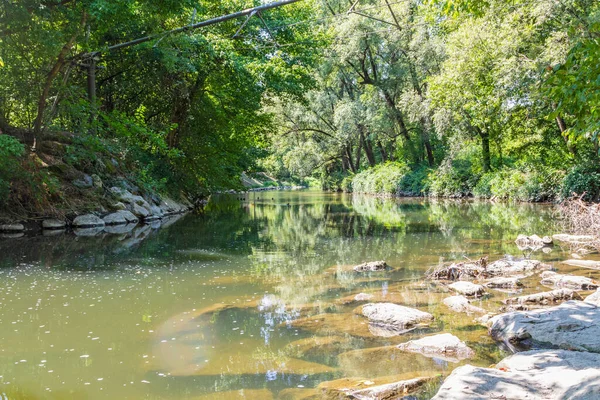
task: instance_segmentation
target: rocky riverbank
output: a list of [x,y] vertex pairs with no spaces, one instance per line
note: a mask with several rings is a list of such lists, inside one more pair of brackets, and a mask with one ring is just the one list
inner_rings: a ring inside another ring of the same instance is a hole
[[98,210],[91,212],[73,212],[63,218],[44,218],[40,220],[26,220],[0,224],[0,237],[7,238],[17,238],[22,237],[29,233],[35,234],[41,232],[47,235],[55,235],[62,232],[71,231],[78,236],[94,236],[103,232],[109,233],[120,234],[130,231],[139,224],[150,224],[173,216],[191,211],[195,207],[188,201],[177,201],[154,194],[147,196],[135,195],[131,191],[114,186],[109,189],[104,200],[108,203],[110,211],[102,205]]

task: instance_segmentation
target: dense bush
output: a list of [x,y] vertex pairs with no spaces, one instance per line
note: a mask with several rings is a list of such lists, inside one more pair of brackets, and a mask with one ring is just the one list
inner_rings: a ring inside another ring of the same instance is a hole
[[478,181],[479,176],[473,171],[473,166],[471,161],[467,159],[460,159],[456,160],[446,160],[440,167],[429,174],[429,194],[434,197],[452,197],[456,198],[470,196],[474,187]]
[[596,165],[582,165],[574,168],[566,175],[562,184],[561,197],[564,199],[568,198],[574,195],[580,196],[587,201],[600,201],[600,168]]
[[530,167],[524,167],[520,169],[505,168],[483,175],[473,190],[474,196],[484,198],[490,198],[492,197],[505,200],[526,201],[532,202],[551,201],[558,197],[563,177],[562,173],[551,168],[539,167],[534,168]]
[[426,196],[429,192],[429,176],[433,170],[427,167],[419,167],[419,168],[412,170],[405,175],[404,176],[399,183],[398,194],[404,196]]
[[410,170],[407,166],[398,162],[387,162],[361,172],[352,178],[352,188],[355,193],[365,193],[383,195],[396,195],[401,181]]
[[0,204],[5,205],[8,201],[11,186],[11,182],[19,172],[21,160],[20,159],[24,153],[24,146],[16,139],[7,135],[0,135]]

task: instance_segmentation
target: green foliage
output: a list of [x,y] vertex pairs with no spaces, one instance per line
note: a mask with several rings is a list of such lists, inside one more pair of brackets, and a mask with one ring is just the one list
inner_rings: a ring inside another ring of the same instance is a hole
[[24,153],[24,146],[16,139],[10,136],[4,135],[0,135],[0,205],[6,205],[9,198],[11,183],[20,173],[20,168],[21,158]]
[[582,197],[583,200],[590,201],[600,201],[600,167],[597,165],[581,165],[571,169],[564,179],[562,186],[561,195],[563,199],[566,199],[575,196]]
[[473,163],[468,159],[458,159],[456,160],[448,160],[441,165],[437,170],[433,171],[429,174],[429,194],[434,197],[450,197],[457,198],[470,196],[478,180],[478,175],[474,174],[473,167]]
[[396,162],[388,162],[366,170],[355,175],[352,180],[352,188],[355,193],[364,193],[382,195],[396,195],[401,181],[410,169],[404,164]]
[[541,166],[529,166],[521,169],[514,169],[506,168],[486,174],[481,178],[473,190],[473,194],[477,197],[530,202],[553,201],[558,197],[562,181],[564,175],[559,171]]
[[433,170],[427,167],[422,166],[408,172],[401,180],[399,184],[398,193],[404,196],[425,196],[430,192],[430,187],[429,177]]

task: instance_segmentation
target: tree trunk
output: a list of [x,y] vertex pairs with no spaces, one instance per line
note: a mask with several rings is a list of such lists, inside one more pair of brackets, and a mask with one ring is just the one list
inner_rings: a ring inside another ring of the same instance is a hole
[[371,145],[366,139],[364,133],[364,126],[361,125],[359,126],[360,138],[362,145],[365,149],[365,151],[370,167],[374,167],[376,164],[374,155],[373,150]]
[[346,155],[347,160],[350,168],[353,173],[357,173],[357,169],[353,163],[353,158],[350,145],[347,145],[345,149]]
[[31,137],[27,138],[27,144],[31,146],[34,150],[37,149],[39,139],[42,129],[44,114],[50,90],[56,77],[64,65],[67,55],[71,50],[76,40],[79,35],[79,31],[84,28],[87,18],[87,13],[84,11],[81,18],[80,27],[63,47],[60,52],[50,72],[47,74],[43,89],[38,101],[37,114],[34,124],[34,128]]
[[361,159],[362,151],[362,142],[360,139],[358,145],[356,152],[356,160],[355,165],[356,171],[360,170]]
[[423,140],[427,155],[428,163],[430,167],[434,167],[435,162],[434,157],[432,146],[430,140],[429,135],[426,131],[425,125],[423,128],[422,135]]
[[477,130],[482,142],[482,147],[483,169],[484,174],[491,171],[491,165],[490,146],[489,133],[485,132],[478,128]]
[[567,136],[564,134],[567,129],[566,123],[565,122],[562,117],[558,116],[557,115],[556,120],[557,124],[559,128],[561,135],[563,138],[567,147],[568,151],[574,156],[577,156],[575,147],[571,144]]
[[377,141],[376,143],[380,152],[382,160],[382,162],[387,162],[387,155],[385,149],[382,144],[381,141]]

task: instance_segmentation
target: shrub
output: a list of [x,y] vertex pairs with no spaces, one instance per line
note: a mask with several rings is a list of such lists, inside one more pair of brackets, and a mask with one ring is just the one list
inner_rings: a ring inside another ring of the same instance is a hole
[[16,138],[6,135],[0,135],[0,204],[4,205],[8,202],[11,186],[11,182],[21,173],[21,158],[24,154],[25,148]]
[[398,162],[388,162],[366,170],[354,176],[352,180],[352,190],[357,193],[364,193],[384,195],[394,195],[398,193],[400,182],[409,171],[407,166]]
[[473,194],[477,197],[486,198],[494,197],[499,199],[531,202],[550,201],[558,197],[559,191],[563,177],[562,172],[544,166],[536,167],[526,166],[519,169],[514,169],[506,168],[483,175],[473,190]]
[[465,197],[472,194],[472,190],[478,181],[479,176],[473,172],[473,166],[470,160],[462,159],[456,160],[445,160],[437,170],[431,172],[428,177],[429,183],[429,195],[436,197]]
[[426,196],[429,192],[429,182],[428,177],[432,170],[426,167],[418,167],[418,168],[407,173],[400,181],[398,194],[405,196]]
[[586,201],[600,201],[600,167],[593,165],[581,165],[573,168],[569,172],[565,177],[562,183],[561,194],[562,199],[566,199],[576,195]]

